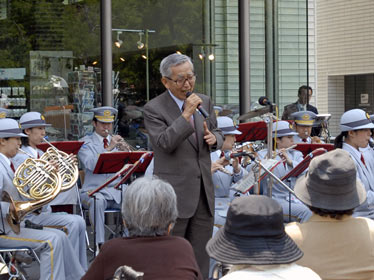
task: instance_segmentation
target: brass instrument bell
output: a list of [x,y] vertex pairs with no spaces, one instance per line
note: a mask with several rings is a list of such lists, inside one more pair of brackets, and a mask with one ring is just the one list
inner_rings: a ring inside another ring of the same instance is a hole
[[25,215],[38,209],[49,203],[61,192],[62,180],[60,175],[55,168],[46,161],[41,159],[28,158],[17,168],[13,182],[13,183],[19,194],[29,200],[26,201],[14,201],[8,192],[3,191],[2,198],[3,201],[11,203],[11,207],[9,208],[9,212],[6,216],[8,223],[14,232],[18,234],[20,231],[20,223]]

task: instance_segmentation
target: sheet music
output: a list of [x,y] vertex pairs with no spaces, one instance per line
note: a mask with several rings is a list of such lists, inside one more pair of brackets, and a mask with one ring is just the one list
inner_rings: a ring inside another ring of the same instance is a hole
[[[244,194],[245,193],[249,191],[254,185],[256,183],[254,173],[252,170],[249,173],[238,182],[231,187],[231,188]],[[269,170],[271,171],[281,162],[275,159],[265,159],[267,160],[262,160],[261,163]],[[261,178],[262,180],[265,175],[265,170],[262,168],[260,168],[260,180]]]

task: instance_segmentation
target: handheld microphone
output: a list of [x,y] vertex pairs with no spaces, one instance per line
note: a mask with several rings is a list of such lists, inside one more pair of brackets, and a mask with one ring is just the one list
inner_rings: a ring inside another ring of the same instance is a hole
[[[199,104],[196,109],[197,110],[202,114],[200,115],[204,115],[203,116],[206,120],[209,116],[209,113]],[[187,98],[193,93],[191,92],[187,92],[186,95]]]
[[273,105],[268,99],[267,97],[263,96],[261,97],[260,97],[258,101],[260,105],[264,106],[269,105],[271,105],[269,106]]

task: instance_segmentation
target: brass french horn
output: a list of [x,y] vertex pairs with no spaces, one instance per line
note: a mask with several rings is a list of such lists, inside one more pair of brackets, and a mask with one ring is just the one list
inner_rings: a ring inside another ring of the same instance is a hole
[[45,139],[42,140],[51,146],[46,151],[40,158],[49,162],[53,161],[57,162],[58,166],[58,171],[60,174],[62,179],[62,183],[61,192],[66,191],[73,187],[79,178],[79,174],[78,165],[73,155],[69,155],[66,153],[58,149]]
[[56,168],[46,161],[41,159],[28,158],[17,168],[13,182],[14,186],[20,194],[28,200],[26,201],[14,201],[8,192],[3,191],[2,200],[11,204],[9,212],[6,216],[7,221],[13,231],[17,234],[20,232],[20,223],[25,215],[38,209],[49,203],[58,195],[61,190],[62,184],[62,179]]

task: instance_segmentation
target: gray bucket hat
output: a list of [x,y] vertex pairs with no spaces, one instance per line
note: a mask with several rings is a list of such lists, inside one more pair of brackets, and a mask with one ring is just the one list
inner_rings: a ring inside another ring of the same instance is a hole
[[243,133],[241,132],[240,132],[234,124],[233,120],[231,118],[224,116],[220,116],[222,117],[217,117],[217,127],[222,130],[223,135],[240,135]]
[[283,222],[283,212],[281,206],[274,200],[266,196],[258,195],[250,195],[237,198],[233,200],[229,208],[226,221],[224,227],[219,230],[212,239],[209,240],[206,247],[208,254],[213,258],[226,264],[252,264],[259,265],[282,264],[291,263],[299,259],[303,256],[302,252],[290,237],[285,233]]
[[20,119],[20,123],[21,127],[23,130],[28,128],[39,127],[47,127],[51,126],[51,124],[47,124],[43,115],[38,112],[28,112],[24,114],[23,114]]
[[366,200],[366,192],[361,182],[356,176],[356,169],[355,164],[347,151],[340,149],[336,149],[315,158],[311,161],[308,172],[302,177],[297,180],[294,190],[298,198],[307,205],[322,209],[333,210],[348,210],[356,208]]
[[4,119],[0,119],[0,138],[23,137],[29,137],[25,134],[23,134],[19,124],[16,120],[8,118],[2,118]]
[[273,123],[273,127],[272,132],[273,130],[273,139],[275,136],[279,137],[288,136],[298,135],[298,133],[293,130],[293,128],[292,124],[287,121],[278,121]]
[[369,114],[364,111],[360,109],[354,109],[347,111],[341,116],[340,123],[340,129],[342,132],[346,131],[350,131],[362,129],[372,129],[374,128],[374,124],[373,124]]

